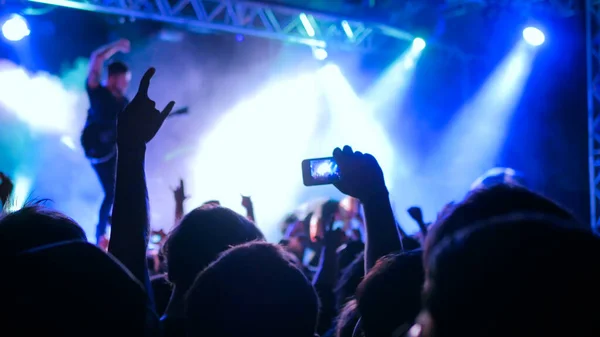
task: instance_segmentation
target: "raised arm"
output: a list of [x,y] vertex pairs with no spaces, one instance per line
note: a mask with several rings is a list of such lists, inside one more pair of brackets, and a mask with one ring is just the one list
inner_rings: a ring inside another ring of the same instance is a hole
[[175,203],[175,219],[174,226],[177,226],[183,217],[184,215],[184,201],[189,198],[185,193],[184,183],[183,179],[180,179],[179,186],[173,190]]
[[256,221],[254,211],[253,203],[250,196],[242,196],[242,205],[245,209],[246,211],[246,215],[247,219],[255,223],[256,223]]
[[90,62],[87,80],[87,86],[92,89],[97,88],[100,84],[104,62],[118,52],[128,53],[130,49],[130,43],[127,39],[122,39],[117,41],[99,48],[93,52],[90,58]]
[[118,158],[115,194],[115,200],[113,210],[111,238],[109,246],[109,252],[122,262],[146,287],[149,295],[151,294],[146,254],[149,230],[149,217],[147,189],[144,168],[146,145],[155,135],[174,106],[174,102],[170,102],[162,112],[155,108],[155,104],[148,96],[148,87],[155,70],[151,67],[142,78],[138,92],[133,100],[118,116],[117,133]]
[[343,193],[358,198],[363,205],[365,220],[366,234],[365,269],[368,272],[378,259],[392,252],[398,252],[402,250],[401,241],[389,198],[389,194],[384,180],[383,173],[377,161],[372,155],[354,151],[349,146],[345,146],[343,150],[336,148],[333,153],[340,170],[341,179],[334,185]]

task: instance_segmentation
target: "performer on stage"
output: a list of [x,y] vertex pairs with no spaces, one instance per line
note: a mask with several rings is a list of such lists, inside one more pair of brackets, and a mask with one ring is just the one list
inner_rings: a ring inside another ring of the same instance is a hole
[[130,49],[130,41],[122,39],[111,44],[101,47],[91,55],[89,72],[87,79],[86,88],[90,103],[86,122],[81,139],[84,150],[98,177],[104,192],[104,199],[100,207],[96,235],[97,244],[102,245],[114,199],[115,178],[116,170],[116,130],[117,114],[122,111],[129,102],[125,96],[131,77],[127,65],[121,62],[113,62],[108,65],[108,76],[105,83],[101,84],[104,63],[117,52],[128,53]]

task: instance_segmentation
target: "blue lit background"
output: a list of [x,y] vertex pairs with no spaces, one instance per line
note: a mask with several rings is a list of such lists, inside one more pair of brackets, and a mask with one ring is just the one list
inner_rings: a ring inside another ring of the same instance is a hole
[[[170,119],[149,149],[147,165],[154,227],[170,228],[174,210],[170,187],[181,177],[187,181],[192,198],[188,206],[210,199],[220,199],[224,205],[240,210],[239,193],[254,195],[259,223],[272,239],[276,237],[276,221],[299,204],[317,197],[340,196],[331,186],[302,188],[299,162],[304,158],[329,156],[332,148],[347,143],[358,149],[373,152],[382,163],[398,217],[410,233],[418,229],[403,211],[413,205],[422,205],[427,220],[432,220],[443,203],[460,197],[478,175],[495,166],[512,167],[523,173],[533,188],[563,203],[584,221],[588,222],[587,133],[583,20],[579,17],[543,17],[538,27],[545,33],[545,42],[537,48],[525,44],[523,29],[530,24],[507,15],[495,15],[491,21],[473,17],[446,22],[445,27],[419,31],[428,44],[420,53],[412,54],[410,41],[400,49],[362,55],[335,51],[314,51],[307,47],[249,37],[221,34],[189,34],[149,22],[120,22],[119,18],[58,8],[42,15],[26,16],[31,34],[16,42],[0,41],[0,57],[26,69],[17,68],[6,62],[0,63],[0,86],[10,91],[0,91],[0,169],[15,177],[21,198],[29,196],[54,199],[54,206],[72,216],[89,231],[93,228],[100,198],[100,187],[79,148],[78,136],[87,108],[83,87],[89,54],[98,46],[120,37],[132,39],[133,53],[117,56],[131,65],[135,83],[147,65],[158,67],[153,94],[159,106],[172,99],[190,108],[190,115]],[[435,46],[440,43],[454,45],[475,57],[466,61]],[[276,167],[257,169],[251,163],[272,160]],[[1,13],[5,18],[12,10],[6,6]]]

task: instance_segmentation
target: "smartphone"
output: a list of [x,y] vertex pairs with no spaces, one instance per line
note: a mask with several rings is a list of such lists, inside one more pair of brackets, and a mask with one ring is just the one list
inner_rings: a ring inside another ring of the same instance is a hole
[[302,169],[303,181],[305,186],[311,186],[331,184],[339,180],[340,176],[338,166],[333,157],[323,158],[307,159],[302,161]]

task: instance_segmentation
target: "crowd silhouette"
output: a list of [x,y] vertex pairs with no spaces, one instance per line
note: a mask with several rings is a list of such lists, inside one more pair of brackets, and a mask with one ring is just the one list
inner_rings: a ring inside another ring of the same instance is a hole
[[342,178],[333,185],[349,198],[342,202],[332,199],[304,218],[289,216],[284,223],[281,243],[267,243],[257,224],[250,196],[241,198],[247,214],[241,215],[211,200],[185,213],[186,194],[183,180],[175,190],[175,225],[167,234],[151,232],[145,168],[146,149],[175,105],[172,101],[161,111],[147,94],[155,68],[150,68],[142,78],[136,95],[117,116],[117,154],[110,240],[106,244],[92,245],[79,225],[68,216],[34,203],[8,212],[13,185],[9,177],[0,173],[0,200],[5,207],[0,222],[0,239],[4,276],[0,277],[2,300],[0,323],[4,336],[37,336],[294,337],[330,336],[343,337],[465,337],[600,336],[598,317],[600,301],[600,274],[596,269],[600,252],[600,239],[582,227],[567,209],[513,181],[496,181],[492,184],[479,184],[463,199],[448,203],[431,225],[425,222],[419,207],[408,211],[421,230],[416,236],[407,235],[394,217],[382,171],[375,157],[346,146],[332,150]]

